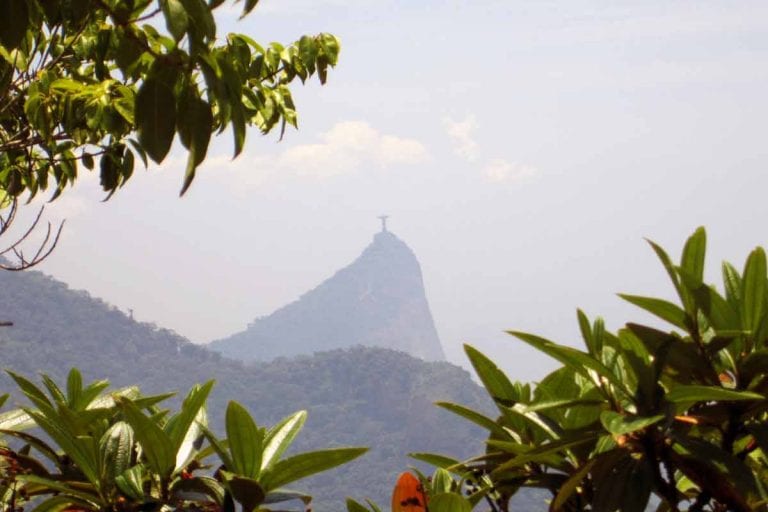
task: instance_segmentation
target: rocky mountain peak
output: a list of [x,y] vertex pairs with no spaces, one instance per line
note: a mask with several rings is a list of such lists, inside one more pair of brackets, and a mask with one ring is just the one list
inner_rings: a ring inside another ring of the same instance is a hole
[[401,240],[387,229],[383,222],[381,232],[375,234],[372,241],[355,261],[295,301],[279,309],[270,315],[257,319],[244,331],[211,343],[210,347],[227,356],[245,360],[270,360],[276,357],[298,355],[359,345],[384,347],[402,351],[426,360],[444,360],[444,355],[434,324],[425,294],[420,266],[412,250]]

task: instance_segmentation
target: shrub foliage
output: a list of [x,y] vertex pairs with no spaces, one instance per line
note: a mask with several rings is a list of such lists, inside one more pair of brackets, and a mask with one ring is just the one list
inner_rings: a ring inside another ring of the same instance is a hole
[[500,413],[496,419],[454,403],[438,404],[488,430],[487,452],[463,462],[431,454],[413,454],[416,458],[428,461],[461,475],[471,494],[484,497],[494,510],[508,511],[510,499],[523,488],[536,487],[551,492],[551,511],[643,511],[653,502],[657,511],[742,511],[765,510],[768,502],[768,398],[768,283],[765,251],[759,247],[750,254],[741,273],[729,263],[722,264],[723,293],[703,281],[707,234],[701,227],[688,239],[678,265],[657,244],[650,242],[675,288],[679,304],[656,298],[627,295],[621,297],[673,326],[672,331],[631,322],[614,334],[606,330],[602,319],[591,321],[579,310],[578,321],[585,347],[582,351],[528,333],[509,331],[512,335],[563,364],[535,386],[511,381],[491,360],[470,346],[465,347],[467,355]]

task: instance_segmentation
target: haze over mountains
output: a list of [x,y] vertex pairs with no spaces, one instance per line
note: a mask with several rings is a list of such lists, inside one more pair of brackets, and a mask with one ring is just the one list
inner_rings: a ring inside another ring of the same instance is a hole
[[[220,426],[227,400],[235,399],[248,408],[261,425],[270,425],[299,408],[309,410],[309,420],[295,447],[300,450],[343,445],[371,446],[370,452],[354,463],[296,486],[315,495],[314,510],[321,512],[342,510],[344,496],[369,497],[386,505],[397,474],[414,462],[405,455],[413,451],[430,451],[462,458],[482,453],[484,436],[482,430],[432,405],[437,400],[451,401],[481,410],[491,410],[484,392],[465,370],[445,362],[428,362],[391,349],[357,346],[266,362],[249,364],[233,360],[191,342],[171,331],[146,323],[139,323],[111,305],[36,271],[17,272],[0,272],[0,320],[13,320],[13,327],[0,329],[0,351],[3,367],[31,377],[43,371],[61,383],[70,367],[79,367],[86,379],[109,378],[114,386],[139,385],[145,393],[172,391],[185,392],[192,384],[214,378],[217,382],[208,405],[212,423]],[[376,266],[373,262],[387,260],[408,269],[412,286],[422,291],[417,264],[406,247],[391,234],[381,233],[356,263],[336,274],[345,278]],[[0,392],[15,390],[5,373],[0,374]],[[390,311],[400,319],[400,332],[405,332],[407,313],[395,308]],[[409,293],[403,299],[419,307],[419,297]],[[431,317],[424,331],[434,333]],[[401,278],[393,273],[387,282],[395,282]],[[397,302],[390,298],[382,302],[392,305]],[[413,344],[415,335],[405,339]]]
[[359,345],[381,347],[402,351],[424,360],[441,361],[445,359],[426,297],[419,263],[410,248],[383,225],[381,232],[375,234],[373,241],[355,261],[295,301],[279,309],[270,315],[254,320],[244,331],[211,343],[210,348],[237,360],[268,360],[281,356],[291,356]]

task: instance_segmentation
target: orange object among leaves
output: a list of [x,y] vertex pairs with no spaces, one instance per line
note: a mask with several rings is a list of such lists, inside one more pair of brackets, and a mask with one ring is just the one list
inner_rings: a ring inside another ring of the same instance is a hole
[[403,472],[399,477],[393,491],[391,512],[427,512],[427,498],[422,485],[418,478],[409,472]]

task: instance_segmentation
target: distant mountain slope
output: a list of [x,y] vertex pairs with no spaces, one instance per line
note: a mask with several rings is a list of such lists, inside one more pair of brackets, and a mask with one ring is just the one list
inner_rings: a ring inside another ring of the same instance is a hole
[[[109,378],[115,386],[139,384],[145,392],[185,390],[194,383],[213,378],[217,380],[210,406],[212,420],[220,419],[227,400],[235,399],[247,406],[260,424],[271,424],[294,410],[308,409],[309,422],[296,443],[303,449],[345,444],[371,446],[371,452],[353,464],[300,486],[316,495],[315,512],[342,510],[344,496],[371,497],[386,505],[395,475],[413,462],[404,455],[413,450],[440,452],[462,457],[480,453],[483,448],[482,431],[431,404],[437,400],[453,401],[482,409],[490,407],[482,389],[473,382],[465,370],[444,362],[425,362],[393,350],[357,347],[290,359],[280,358],[273,362],[244,365],[192,344],[173,332],[136,322],[102,301],[37,272],[0,272],[0,320],[13,320],[14,327],[0,329],[0,355],[2,366],[29,375],[45,371],[61,381],[70,367],[79,367],[87,378]],[[4,373],[0,377],[0,392],[14,389]]]
[[257,319],[244,331],[211,343],[209,347],[227,356],[240,360],[269,360],[279,356],[291,356],[359,345],[384,347],[402,351],[425,360],[445,360],[425,294],[420,266],[414,254],[406,244],[389,231],[383,231],[374,235],[374,240],[355,261],[295,301],[279,309],[267,317]]

